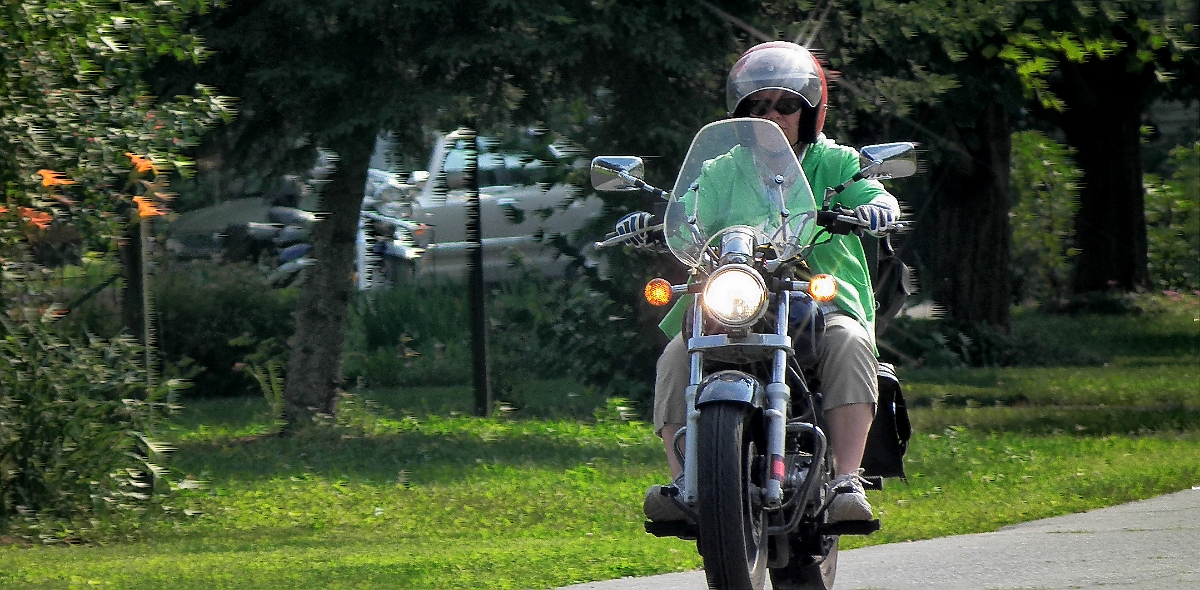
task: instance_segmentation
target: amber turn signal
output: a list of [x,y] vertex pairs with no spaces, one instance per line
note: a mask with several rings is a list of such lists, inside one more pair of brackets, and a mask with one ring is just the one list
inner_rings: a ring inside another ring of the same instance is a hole
[[837,284],[835,280],[831,275],[825,274],[818,274],[810,279],[808,291],[811,297],[818,302],[827,302],[832,300],[836,294],[837,290]]
[[671,286],[669,282],[661,278],[656,278],[647,283],[645,288],[644,295],[647,302],[654,306],[665,306],[670,302],[671,296]]

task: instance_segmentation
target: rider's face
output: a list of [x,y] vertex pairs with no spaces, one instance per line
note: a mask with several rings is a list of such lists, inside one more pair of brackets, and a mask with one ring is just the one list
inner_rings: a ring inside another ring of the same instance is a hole
[[[777,124],[781,129],[790,145],[795,145],[799,138],[799,123],[802,110],[797,110],[788,115],[783,115],[773,108],[764,115],[757,115],[757,117],[769,120]],[[746,101],[767,101],[774,103],[783,97],[792,98],[796,95],[775,89],[769,89],[756,92],[746,97]]]

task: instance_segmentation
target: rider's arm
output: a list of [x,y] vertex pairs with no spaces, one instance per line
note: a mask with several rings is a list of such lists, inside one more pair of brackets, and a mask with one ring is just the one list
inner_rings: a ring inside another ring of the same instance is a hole
[[[901,211],[897,199],[892,195],[877,180],[862,180],[851,185],[835,199],[834,204],[854,210],[856,215],[865,222],[869,223],[872,230],[886,229],[900,217]],[[827,152],[827,157],[836,158],[843,178],[850,178],[860,170],[859,156],[853,149],[837,146]]]
[[[872,203],[890,207],[899,215],[899,206],[897,201],[883,186],[879,181],[865,179],[860,181],[853,183],[834,199],[833,205],[841,205],[852,210],[863,204]],[[854,176],[860,169],[860,161],[857,152],[851,148],[835,144],[824,153],[827,163],[834,164],[838,172],[835,177],[840,179],[836,183]]]

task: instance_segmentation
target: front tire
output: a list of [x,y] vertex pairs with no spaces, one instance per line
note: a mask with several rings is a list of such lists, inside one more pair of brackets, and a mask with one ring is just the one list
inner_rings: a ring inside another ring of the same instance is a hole
[[706,406],[702,409],[697,431],[699,446],[697,454],[699,549],[703,559],[709,587],[715,589],[761,589],[765,586],[767,555],[767,524],[758,490],[764,485],[765,462],[755,460],[759,453],[755,435],[761,432],[754,408],[740,404],[720,403]]

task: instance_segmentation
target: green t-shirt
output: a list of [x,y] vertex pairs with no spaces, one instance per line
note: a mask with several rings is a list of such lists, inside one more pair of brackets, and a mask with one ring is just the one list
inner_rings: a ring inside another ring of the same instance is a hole
[[[861,322],[873,339],[875,306],[865,254],[860,239],[855,234],[829,236],[825,233],[818,241],[825,242],[815,247],[806,261],[814,272],[833,275],[839,284],[834,303]],[[822,135],[817,142],[808,147],[801,165],[818,205],[822,202],[825,188],[839,185],[860,170],[859,156],[855,150],[835,143]],[[747,172],[739,168],[746,166],[735,153],[706,163],[698,181],[705,194],[734,196],[754,193],[759,184],[756,178],[747,178]],[[832,206],[841,205],[851,209],[868,202],[886,191],[878,181],[862,180],[851,185],[833,200]],[[681,332],[683,318],[692,298],[684,295],[658,326],[670,338]],[[745,213],[746,220],[731,220],[725,227],[757,218],[754,208],[761,208],[762,199],[748,199],[749,209]],[[705,203],[697,203],[697,216],[704,219]]]

